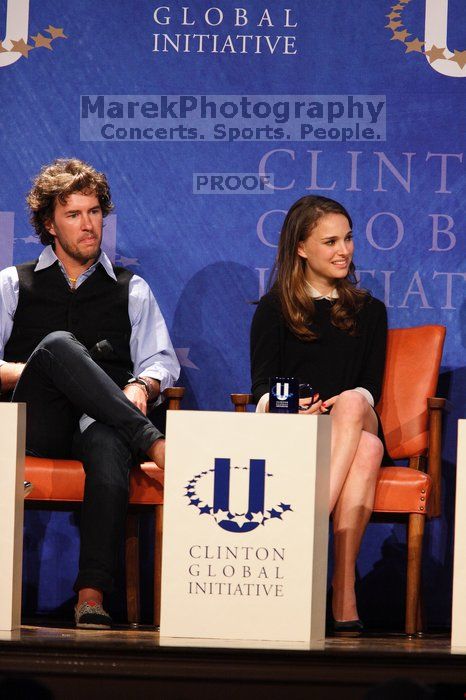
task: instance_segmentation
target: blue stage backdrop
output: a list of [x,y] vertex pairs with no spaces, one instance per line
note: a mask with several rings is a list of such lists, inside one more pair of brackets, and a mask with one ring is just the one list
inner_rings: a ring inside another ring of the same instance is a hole
[[[249,389],[248,330],[256,301],[263,292],[275,256],[277,237],[287,208],[302,195],[316,192],[340,200],[353,214],[357,263],[362,283],[387,304],[391,328],[440,322],[448,328],[440,391],[454,403],[444,430],[444,516],[429,525],[425,561],[427,610],[430,623],[441,626],[449,623],[456,421],[464,414],[466,322],[465,281],[465,168],[466,8],[464,0],[272,0],[187,0],[183,3],[167,0],[79,0],[0,0],[0,241],[1,267],[35,258],[41,249],[29,226],[24,200],[32,177],[43,164],[59,156],[78,156],[108,174],[117,208],[105,225],[106,249],[114,260],[147,278],[166,318],[182,367],[181,383],[187,387],[187,408],[229,410],[229,392]],[[26,517],[25,584],[26,612],[53,612],[70,608],[77,557],[77,531],[74,515],[33,513]],[[404,533],[400,526],[370,526],[359,562],[363,614],[374,624],[402,618]]]

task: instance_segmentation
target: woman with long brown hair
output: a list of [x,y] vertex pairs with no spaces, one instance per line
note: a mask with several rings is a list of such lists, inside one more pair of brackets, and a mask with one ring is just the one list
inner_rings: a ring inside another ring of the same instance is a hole
[[300,414],[332,413],[332,436],[330,470],[330,512],[333,517],[334,543],[334,562],[332,608],[335,631],[360,631],[363,627],[358,615],[354,584],[356,560],[363,535],[372,511],[377,476],[384,450],[380,422],[374,408],[380,396],[384,368],[387,325],[385,305],[357,286],[354,275],[352,221],[346,209],[336,201],[321,196],[306,196],[297,201],[288,212],[281,232],[271,289],[259,302],[251,327],[251,354],[252,388],[259,410],[268,410],[269,377],[296,377],[302,382],[310,383],[316,392],[313,402],[307,398],[300,399]]

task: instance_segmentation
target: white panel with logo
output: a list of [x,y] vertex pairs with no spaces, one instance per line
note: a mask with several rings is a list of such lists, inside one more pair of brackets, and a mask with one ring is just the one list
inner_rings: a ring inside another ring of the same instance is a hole
[[464,654],[466,650],[466,598],[465,594],[466,588],[466,511],[464,506],[466,494],[466,419],[460,419],[458,423],[458,437],[456,483],[455,533],[453,584],[452,619],[452,633],[451,642],[453,651],[457,649]]
[[314,643],[324,638],[327,566],[329,465],[331,417],[313,416],[183,411],[168,413],[165,489],[161,626],[161,638],[180,638],[224,640]]
[[26,405],[21,403],[0,403],[0,442],[1,446],[0,459],[0,631],[7,631],[19,628],[21,623],[22,554],[23,536],[24,480],[25,433],[26,419]]

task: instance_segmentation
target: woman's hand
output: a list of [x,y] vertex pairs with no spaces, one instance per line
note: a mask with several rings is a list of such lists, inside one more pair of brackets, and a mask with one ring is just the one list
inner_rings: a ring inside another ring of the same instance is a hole
[[336,395],[326,400],[323,404],[323,405],[327,411],[331,406],[333,406],[334,405],[336,401],[339,397],[339,395]]
[[319,398],[319,394],[317,392],[313,398],[313,402],[309,405],[309,398],[303,398],[299,399],[299,414],[318,414],[325,413],[327,409]]

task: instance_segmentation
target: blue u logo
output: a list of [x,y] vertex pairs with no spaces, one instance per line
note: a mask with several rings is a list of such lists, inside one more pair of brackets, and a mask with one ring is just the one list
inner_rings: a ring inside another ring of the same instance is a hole
[[[250,459],[248,510],[245,517],[264,512],[265,484],[265,459]],[[219,511],[230,512],[230,459],[224,458],[215,458],[214,479],[214,504],[213,508],[214,514]],[[245,522],[242,526],[231,520],[225,519],[218,522],[219,526],[228,531],[237,533],[240,532],[248,532],[256,528],[261,523],[256,521],[252,522]]]

